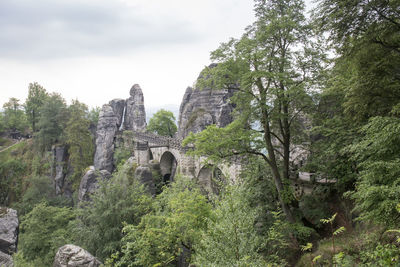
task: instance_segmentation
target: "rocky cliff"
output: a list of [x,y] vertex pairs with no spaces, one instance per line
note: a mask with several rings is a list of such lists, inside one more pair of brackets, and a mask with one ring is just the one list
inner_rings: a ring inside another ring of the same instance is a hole
[[57,252],[53,265],[53,267],[98,267],[102,265],[102,263],[87,251],[80,247],[71,244],[67,244],[67,245],[60,247]]
[[11,255],[17,251],[18,233],[19,223],[17,213],[17,211],[9,208],[0,207],[0,266],[13,266],[13,263]]
[[100,112],[96,135],[96,148],[94,160],[94,166],[96,170],[106,170],[111,173],[114,168],[113,163],[113,159],[115,144],[115,140],[117,132],[125,130],[138,131],[145,131],[147,125],[146,122],[146,116],[144,106],[144,99],[142,91],[139,85],[135,83],[130,90],[130,96],[127,100],[117,99],[112,100],[107,104],[103,105],[102,109]]
[[[233,105],[229,102],[229,98],[234,94],[235,88],[219,90],[209,87],[204,89],[188,87],[184,95],[180,108],[179,114],[178,137],[181,138],[185,138],[190,132],[197,133],[205,129],[209,125],[214,124],[221,128],[232,122],[232,118],[231,113],[233,109]],[[212,64],[208,67],[216,66]],[[198,79],[202,79],[201,74]]]
[[124,125],[124,129],[128,130],[137,131],[145,131],[147,125],[146,122],[146,116],[144,104],[144,97],[141,89],[139,85],[135,84],[130,90],[130,97],[126,101],[126,111]]

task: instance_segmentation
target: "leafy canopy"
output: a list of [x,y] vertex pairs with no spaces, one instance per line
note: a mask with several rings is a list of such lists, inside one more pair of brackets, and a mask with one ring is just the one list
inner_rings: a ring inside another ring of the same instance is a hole
[[147,127],[147,130],[155,133],[159,135],[173,137],[177,130],[177,127],[175,123],[175,118],[172,112],[167,110],[161,109],[154,114],[152,118],[150,118],[149,123]]

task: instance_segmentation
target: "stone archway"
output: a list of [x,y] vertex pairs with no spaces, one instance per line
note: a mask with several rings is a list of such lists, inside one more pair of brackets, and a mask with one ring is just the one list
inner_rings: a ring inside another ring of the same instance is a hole
[[160,159],[160,166],[163,182],[163,183],[167,184],[172,181],[175,175],[177,167],[177,161],[175,157],[171,152],[167,151],[162,154],[162,155]]
[[197,177],[197,180],[201,187],[205,190],[210,193],[219,194],[221,187],[225,182],[225,177],[222,172],[219,168],[213,165],[206,165],[201,168]]

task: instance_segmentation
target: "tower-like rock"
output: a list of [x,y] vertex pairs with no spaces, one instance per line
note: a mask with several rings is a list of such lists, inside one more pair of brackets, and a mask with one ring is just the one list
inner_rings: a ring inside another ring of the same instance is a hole
[[94,166],[96,170],[106,170],[112,173],[113,167],[114,141],[114,138],[118,129],[118,124],[119,120],[114,111],[111,105],[105,104],[100,112],[99,117],[96,136],[96,149],[94,159]]
[[[214,124],[220,127],[224,127],[233,121],[231,113],[234,107],[229,101],[229,99],[233,94],[235,90],[235,87],[228,89],[217,90],[210,87],[201,89],[188,87],[184,95],[180,108],[179,114],[178,137],[181,138],[185,138],[190,132],[197,133],[205,129],[209,125]],[[215,64],[208,66],[211,68],[215,66]],[[200,75],[198,79],[203,79],[202,75]]]
[[147,125],[146,122],[146,116],[144,104],[144,100],[143,93],[139,85],[135,83],[130,90],[130,97],[126,101],[126,110],[124,122],[124,129],[128,130],[137,131],[145,131]]

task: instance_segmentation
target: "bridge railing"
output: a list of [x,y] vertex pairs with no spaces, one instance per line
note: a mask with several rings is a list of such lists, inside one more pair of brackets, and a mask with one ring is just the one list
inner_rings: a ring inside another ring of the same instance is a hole
[[179,138],[168,137],[166,136],[162,136],[149,132],[135,132],[137,131],[133,132],[134,136],[134,139],[141,141],[145,141],[149,143],[150,144],[161,146],[171,147],[180,150],[184,150],[184,149],[181,145],[183,140]]

